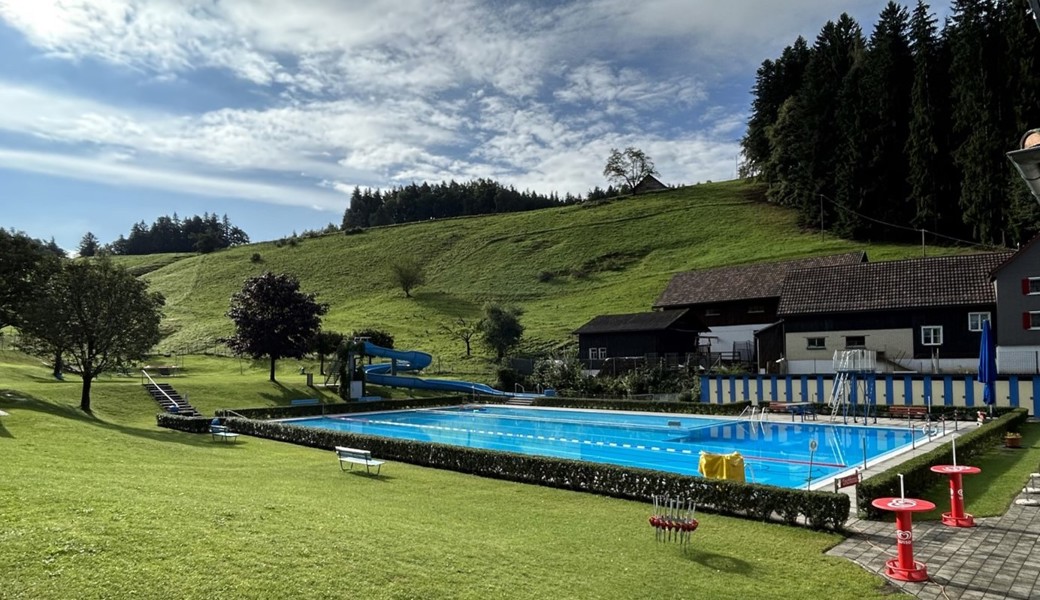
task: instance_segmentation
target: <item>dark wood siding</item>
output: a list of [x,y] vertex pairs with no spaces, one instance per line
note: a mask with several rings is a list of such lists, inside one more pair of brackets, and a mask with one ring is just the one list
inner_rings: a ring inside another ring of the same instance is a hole
[[[779,298],[764,298],[760,299],[711,304],[696,305],[690,308],[690,312],[700,318],[709,328],[716,327],[776,322]],[[706,313],[712,310],[718,312],[717,316],[710,316]],[[754,308],[761,308],[763,312],[750,312]]]

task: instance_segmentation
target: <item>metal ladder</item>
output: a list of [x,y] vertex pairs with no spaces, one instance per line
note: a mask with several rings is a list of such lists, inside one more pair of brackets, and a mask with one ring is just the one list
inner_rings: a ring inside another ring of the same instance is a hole
[[849,375],[848,371],[850,358],[850,354],[844,354],[839,365],[832,387],[830,401],[832,408],[831,421],[834,421],[840,410],[847,410],[848,400],[848,391]]

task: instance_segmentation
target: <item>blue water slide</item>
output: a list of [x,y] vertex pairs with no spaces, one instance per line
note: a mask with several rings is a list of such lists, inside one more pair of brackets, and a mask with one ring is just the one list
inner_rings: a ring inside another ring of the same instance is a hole
[[390,373],[418,371],[432,364],[432,358],[430,354],[418,351],[408,351],[389,349],[364,341],[362,350],[365,355],[391,359],[396,362],[396,370],[393,363],[380,363],[364,367],[366,379],[369,383],[386,386],[463,393],[471,393],[494,396],[513,396],[484,384],[462,381],[438,379],[427,379],[411,376],[404,376]]

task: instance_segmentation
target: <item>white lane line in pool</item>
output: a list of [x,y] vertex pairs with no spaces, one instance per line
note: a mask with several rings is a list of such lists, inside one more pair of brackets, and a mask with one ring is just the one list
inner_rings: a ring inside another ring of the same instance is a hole
[[[445,431],[451,431],[522,438],[544,440],[556,442],[594,445],[654,451],[662,451],[661,447],[647,447],[642,445],[620,444],[613,442],[608,442],[573,439],[528,435],[517,433],[483,430],[472,430],[464,428],[447,427],[445,426],[404,423],[393,421],[384,421],[368,420],[367,423],[394,426],[413,427],[419,429],[431,429]],[[676,452],[675,448],[664,448],[668,452]],[[680,450],[684,454],[692,454],[691,450]]]

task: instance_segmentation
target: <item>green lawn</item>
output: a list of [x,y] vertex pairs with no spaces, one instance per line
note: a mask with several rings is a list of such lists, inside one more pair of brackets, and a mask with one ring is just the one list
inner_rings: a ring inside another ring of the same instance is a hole
[[[892,592],[882,579],[823,552],[841,539],[837,535],[703,514],[687,554],[673,544],[657,543],[647,520],[652,509],[646,504],[480,478],[397,463],[385,464],[381,478],[340,472],[334,453],[247,437],[236,445],[155,427],[155,406],[135,377],[106,377],[94,385],[94,417],[77,411],[79,381],[56,382],[39,363],[9,351],[0,353],[0,408],[11,414],[0,418],[0,451],[4,465],[0,512],[0,598],[575,598],[881,598]],[[185,376],[169,380],[207,413],[215,409],[284,404],[294,397],[313,397],[289,360],[278,373],[282,384],[268,383],[263,366],[205,357],[185,357]]]
[[[976,475],[966,475],[962,478],[964,490],[964,506],[966,512],[976,517],[998,516],[1004,513],[1028,480],[1030,473],[1040,471],[1040,423],[1027,423],[1022,428],[1022,448],[1016,450],[997,446],[978,459],[967,463],[980,468],[982,472]],[[922,497],[936,503],[936,510],[915,515],[914,519],[939,520],[943,512],[950,512],[949,482],[938,483]]]

